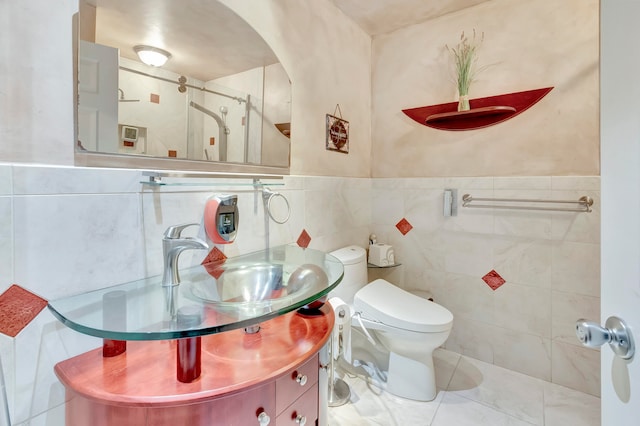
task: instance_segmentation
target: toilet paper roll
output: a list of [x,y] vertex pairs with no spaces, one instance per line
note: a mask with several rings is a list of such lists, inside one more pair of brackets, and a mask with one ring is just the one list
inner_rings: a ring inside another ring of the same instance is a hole
[[374,265],[379,266],[387,266],[395,264],[395,259],[393,247],[391,245],[378,243],[379,244],[374,244],[369,247],[369,257],[368,262]]
[[346,361],[350,363],[351,361],[351,324],[352,310],[349,304],[348,304],[338,297],[333,297],[328,300],[333,309],[335,317],[335,322],[332,334],[332,357],[337,360],[342,352]]

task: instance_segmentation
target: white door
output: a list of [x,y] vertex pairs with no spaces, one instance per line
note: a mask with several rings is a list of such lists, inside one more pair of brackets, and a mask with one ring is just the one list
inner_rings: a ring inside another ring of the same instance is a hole
[[80,40],[79,46],[78,83],[79,104],[78,109],[78,139],[85,150],[109,153],[117,153],[119,145],[118,124],[118,71],[119,55],[117,49]]
[[[615,315],[625,320],[632,331],[638,346],[640,338],[640,0],[601,0],[601,157],[602,223],[601,325],[609,317]],[[640,354],[636,352],[634,359],[630,362],[615,357],[611,349],[604,345],[601,354],[602,406],[602,426],[640,425]]]

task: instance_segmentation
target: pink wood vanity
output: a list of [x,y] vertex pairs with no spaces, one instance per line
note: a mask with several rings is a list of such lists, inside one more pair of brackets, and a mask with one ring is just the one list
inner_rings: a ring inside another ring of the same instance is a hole
[[176,340],[142,341],[129,341],[123,354],[112,357],[103,357],[101,347],[57,364],[54,370],[67,392],[66,426],[107,426],[222,425],[226,426],[275,425],[315,425],[318,418],[318,353],[330,336],[334,321],[334,315],[330,305],[326,303],[316,315],[303,315],[292,312],[262,323],[259,333],[247,334],[242,328],[202,337],[202,375],[190,384],[176,381]]

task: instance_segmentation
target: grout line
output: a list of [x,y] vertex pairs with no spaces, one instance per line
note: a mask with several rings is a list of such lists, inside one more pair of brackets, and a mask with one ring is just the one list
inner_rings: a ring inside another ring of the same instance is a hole
[[[439,402],[438,403],[428,426],[432,426],[435,423],[438,413],[439,410],[448,391],[449,390],[444,390]],[[454,371],[455,373],[455,368]],[[447,387],[448,389],[448,384]]]
[[447,381],[446,389],[444,390],[448,391],[454,376],[457,370],[461,360],[463,356],[462,354],[457,354],[459,355],[455,366],[451,375],[448,382]]
[[[446,395],[449,391],[449,388],[459,366],[463,355],[459,354],[455,366],[443,391],[442,390],[443,394],[438,403],[431,420],[428,426],[432,426],[435,423],[438,413]],[[456,352],[446,350],[449,352],[455,353]]]
[[[457,397],[465,399],[473,403],[480,405],[493,411],[502,414],[518,421],[518,422],[522,422],[534,426],[544,426],[544,411],[543,413],[542,424],[536,424],[515,416],[507,412],[501,410],[496,407],[489,404],[484,401],[476,400],[471,398],[464,395],[459,394],[455,393]],[[439,407],[442,402],[437,406]],[[435,414],[434,417],[435,420]]]

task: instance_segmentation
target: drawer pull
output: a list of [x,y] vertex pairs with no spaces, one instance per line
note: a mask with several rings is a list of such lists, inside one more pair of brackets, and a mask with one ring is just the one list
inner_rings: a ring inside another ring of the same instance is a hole
[[306,384],[308,380],[307,376],[303,374],[298,374],[295,379],[298,384],[301,386],[307,385]]
[[306,416],[301,415],[297,415],[297,416],[295,419],[296,424],[301,425],[299,426],[304,426],[306,423]]
[[260,426],[265,426],[269,425],[270,421],[270,417],[268,416],[266,412],[263,411],[257,416],[258,420]]

